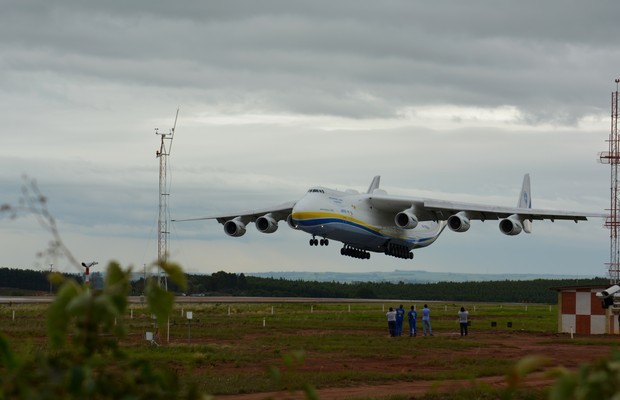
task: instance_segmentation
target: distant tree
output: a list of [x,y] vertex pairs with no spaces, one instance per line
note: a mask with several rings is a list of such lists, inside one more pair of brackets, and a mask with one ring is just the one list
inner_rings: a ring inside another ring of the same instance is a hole
[[377,296],[372,287],[368,286],[363,286],[358,288],[356,295],[356,297],[364,299],[375,299],[378,297]]

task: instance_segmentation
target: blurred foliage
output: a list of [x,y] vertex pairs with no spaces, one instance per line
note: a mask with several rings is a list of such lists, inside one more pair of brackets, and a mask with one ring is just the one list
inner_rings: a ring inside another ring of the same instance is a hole
[[[131,269],[124,270],[116,263],[110,263],[107,269],[105,287],[101,290],[95,290],[54,273],[49,278],[60,287],[57,295],[48,312],[47,327],[49,347],[21,360],[13,353],[7,340],[0,336],[0,399],[197,399],[205,397],[192,388],[181,389],[177,375],[172,371],[155,370],[148,361],[128,358],[117,343],[127,333],[121,317],[127,309]],[[161,321],[165,321],[172,307],[173,298],[152,279],[148,282],[146,291],[149,310]],[[177,285],[185,285],[180,267],[171,263],[163,263],[159,265]]]
[[620,400],[620,351],[615,351],[608,357],[597,361],[591,364],[584,364],[575,372],[564,369],[557,369],[555,373],[557,375],[557,379],[550,393],[549,400],[562,400],[609,399]]

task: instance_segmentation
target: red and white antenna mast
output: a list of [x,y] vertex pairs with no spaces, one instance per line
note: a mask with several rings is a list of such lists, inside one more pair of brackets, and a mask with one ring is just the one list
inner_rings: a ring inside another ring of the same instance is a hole
[[93,266],[98,264],[99,263],[95,261],[87,263],[83,262],[81,264],[85,269],[84,277],[84,281],[86,286],[90,286],[90,268],[94,267]]
[[608,271],[610,283],[615,284],[620,283],[620,197],[620,193],[618,187],[618,166],[620,162],[620,136],[618,130],[618,98],[619,94],[618,89],[620,79],[615,79],[616,89],[611,96],[611,128],[610,135],[608,140],[609,150],[600,154],[600,161],[604,164],[610,164],[611,168],[610,203],[609,214],[606,218],[605,225],[610,231],[610,260],[608,264]]
[[[169,195],[167,183],[167,159],[171,152],[172,144],[179,112],[177,108],[174,124],[168,133],[159,132],[158,128],[154,129],[156,134],[161,136],[160,150],[156,151],[156,156],[159,160],[159,206],[158,229],[158,259],[159,266],[167,261],[168,253],[168,237],[169,233],[168,228],[168,199]],[[159,285],[167,289],[167,278],[160,267],[158,274],[158,281]]]

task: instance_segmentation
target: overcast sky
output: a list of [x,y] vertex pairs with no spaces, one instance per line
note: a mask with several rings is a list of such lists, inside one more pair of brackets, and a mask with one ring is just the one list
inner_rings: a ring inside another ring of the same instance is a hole
[[[524,173],[531,173],[533,207],[602,213],[609,206],[610,168],[597,163],[598,152],[606,150],[610,129],[610,96],[620,72],[618,1],[444,1],[188,1],[180,2],[140,1],[0,0],[0,117],[3,140],[0,144],[0,203],[18,204],[23,174],[36,179],[68,247],[80,261],[97,261],[103,266],[111,260],[139,269],[157,259],[159,140],[153,128],[166,132],[172,127],[177,107],[180,111],[168,171],[170,217],[175,219],[269,206],[300,198],[311,185],[365,191],[374,175],[382,175],[382,186],[388,193],[515,206]],[[215,221],[170,223],[170,258],[191,272],[320,271],[391,271],[395,269],[461,272],[575,274],[605,276],[609,259],[609,234],[600,219],[586,222],[535,222],[533,235],[502,236],[495,221],[475,222],[468,233],[445,231],[433,246],[416,251],[413,262],[374,254],[369,261],[340,256],[338,242],[319,248],[308,246],[309,236],[283,225],[272,235],[261,234],[251,225],[243,238],[229,238]],[[0,218],[0,266],[44,269],[54,262],[57,269],[74,271],[65,260],[36,257],[51,239],[33,217]]]

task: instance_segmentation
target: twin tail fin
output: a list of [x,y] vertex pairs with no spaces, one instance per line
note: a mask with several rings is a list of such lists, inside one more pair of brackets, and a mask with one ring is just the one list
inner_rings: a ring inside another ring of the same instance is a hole
[[[525,174],[523,181],[522,187],[517,205],[518,208],[532,208],[531,196],[530,179],[530,174]],[[526,233],[532,233],[532,221],[528,219],[524,219],[522,222],[523,224],[523,228]]]

